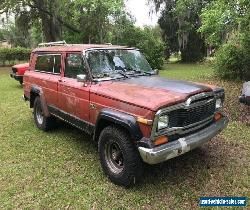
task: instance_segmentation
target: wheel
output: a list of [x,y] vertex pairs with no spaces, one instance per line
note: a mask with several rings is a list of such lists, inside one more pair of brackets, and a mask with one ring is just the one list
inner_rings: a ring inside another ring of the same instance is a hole
[[24,84],[23,83],[23,79],[22,77],[19,81],[20,85]]
[[138,152],[136,148],[129,135],[122,129],[111,126],[104,128],[100,135],[98,144],[98,148],[100,159],[101,164],[104,172],[109,178],[115,184],[127,187],[133,185],[138,182],[143,172],[143,164]]
[[53,117],[47,117],[42,113],[44,113],[40,98],[41,97],[36,97],[34,103],[34,119],[37,127],[40,129],[45,131],[50,130],[56,126],[56,119]]

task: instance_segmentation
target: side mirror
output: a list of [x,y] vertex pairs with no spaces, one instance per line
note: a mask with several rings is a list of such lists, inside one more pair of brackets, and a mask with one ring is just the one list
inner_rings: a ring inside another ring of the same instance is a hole
[[158,69],[154,69],[154,73],[157,75],[159,75],[159,70]]
[[84,74],[79,74],[81,75],[77,75],[77,81],[79,82],[83,82],[83,83],[87,81],[87,76]]

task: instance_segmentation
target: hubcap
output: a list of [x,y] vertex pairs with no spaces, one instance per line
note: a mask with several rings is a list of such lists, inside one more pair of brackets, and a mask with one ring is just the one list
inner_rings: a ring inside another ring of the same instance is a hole
[[118,144],[114,142],[108,142],[105,147],[105,155],[106,161],[110,169],[113,173],[119,173],[123,170],[124,166],[124,160],[122,152]]
[[37,105],[36,108],[36,116],[37,122],[41,125],[43,123],[43,119],[44,119],[42,110],[40,105]]

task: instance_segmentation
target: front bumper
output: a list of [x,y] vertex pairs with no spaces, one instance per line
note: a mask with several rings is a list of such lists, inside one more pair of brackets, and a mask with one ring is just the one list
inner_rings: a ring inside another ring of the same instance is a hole
[[23,76],[17,75],[15,73],[11,72],[10,75],[11,78],[13,78],[18,81],[22,81],[23,80]]
[[178,156],[183,154],[198,147],[202,145],[211,139],[219,133],[227,126],[228,122],[228,118],[224,116],[223,117],[222,119],[203,129],[195,133],[190,135],[183,138],[179,138],[179,139],[154,148],[152,148],[138,147],[139,152],[144,162],[148,163],[149,164],[156,164]]

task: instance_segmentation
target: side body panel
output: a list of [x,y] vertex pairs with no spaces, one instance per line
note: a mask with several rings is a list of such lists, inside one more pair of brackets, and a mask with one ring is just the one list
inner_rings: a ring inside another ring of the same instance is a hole
[[59,108],[64,111],[70,114],[78,117],[83,120],[88,121],[89,121],[89,95],[90,85],[85,85],[81,82],[77,82],[76,79],[62,77],[58,85],[58,89],[59,97],[58,95],[59,101]]
[[[149,120],[153,120],[154,116],[155,113],[151,111],[141,107],[134,106],[134,105],[119,101],[112,98],[105,97],[96,93],[98,92],[99,84],[92,84],[90,92],[90,121],[92,124],[96,124],[97,120],[98,117],[102,110],[107,109],[113,110],[118,112],[127,114],[134,117],[136,121],[137,116],[138,117],[142,117]],[[142,132],[144,137],[149,137],[151,132],[151,125],[147,125],[140,123],[139,122],[139,126]]]

